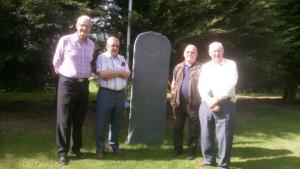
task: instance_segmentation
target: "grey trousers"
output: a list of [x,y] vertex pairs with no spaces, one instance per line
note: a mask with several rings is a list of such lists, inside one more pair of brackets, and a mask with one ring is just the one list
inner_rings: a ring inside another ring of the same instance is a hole
[[[201,142],[202,154],[204,159],[204,163],[208,164],[212,164],[216,163],[217,147],[219,152],[218,151],[220,161],[219,161],[218,165],[220,169],[227,169],[229,168],[233,138],[234,120],[236,107],[235,103],[229,100],[225,100],[220,106],[220,112],[211,112],[207,106],[206,102],[202,101],[200,107],[199,114],[201,130]],[[216,142],[217,139],[217,144]]]

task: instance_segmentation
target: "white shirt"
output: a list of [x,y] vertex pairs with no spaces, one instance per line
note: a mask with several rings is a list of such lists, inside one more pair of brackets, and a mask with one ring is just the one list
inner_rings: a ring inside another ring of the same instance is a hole
[[223,58],[223,60],[218,64],[216,64],[211,61],[208,62],[202,66],[201,72],[199,76],[198,90],[202,99],[207,102],[211,97],[216,97],[219,101],[219,99],[232,98],[233,101],[235,101],[235,87],[237,82],[238,76],[236,65],[237,64],[233,61],[228,59]]
[[[112,57],[110,53],[106,52],[99,55],[96,62],[96,72],[111,70],[115,71],[120,70],[124,70],[128,72],[130,72],[130,71],[127,64],[125,59],[122,55],[118,55],[116,58]],[[97,80],[98,85],[102,87],[108,88],[112,90],[121,90],[125,88],[127,84],[127,80],[123,79],[124,78],[117,77],[106,80],[105,80],[100,77],[98,77]]]

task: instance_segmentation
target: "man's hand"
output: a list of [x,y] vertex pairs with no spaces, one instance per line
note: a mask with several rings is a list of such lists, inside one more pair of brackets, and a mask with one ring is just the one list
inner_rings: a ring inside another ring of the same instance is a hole
[[209,107],[210,108],[214,107],[218,102],[217,98],[213,97],[211,97],[208,101],[207,99],[207,103]]
[[214,97],[213,97],[207,101],[208,106],[211,111],[214,112],[218,112],[220,110],[220,106],[218,104],[218,99]]
[[116,76],[127,80],[129,77],[130,73],[126,71],[122,70],[118,70],[117,72],[116,70]]

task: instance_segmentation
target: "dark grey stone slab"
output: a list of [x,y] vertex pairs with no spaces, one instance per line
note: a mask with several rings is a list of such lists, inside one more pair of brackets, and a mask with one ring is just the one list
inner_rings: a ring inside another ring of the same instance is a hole
[[135,41],[134,45],[133,62],[133,67],[131,95],[132,96],[129,120],[129,128],[127,140],[127,143],[146,143],[159,144],[163,142],[165,130],[167,96],[166,98],[167,90],[169,69],[171,45],[167,37],[155,32],[146,32],[140,34]]

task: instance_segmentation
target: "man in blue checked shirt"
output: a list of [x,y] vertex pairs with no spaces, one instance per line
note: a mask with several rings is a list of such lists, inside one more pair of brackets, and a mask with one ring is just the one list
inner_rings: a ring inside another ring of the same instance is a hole
[[96,70],[98,78],[97,82],[99,86],[99,90],[97,96],[97,102],[96,125],[96,155],[98,159],[104,159],[105,141],[105,135],[106,131],[110,126],[108,142],[109,141],[109,149],[114,152],[117,156],[122,154],[122,152],[119,148],[119,135],[122,121],[123,117],[125,97],[125,90],[127,85],[127,81],[130,75],[130,71],[123,55],[119,55],[119,51],[120,43],[118,39],[114,37],[111,37],[107,39],[106,47],[107,51],[98,56],[96,63]]

